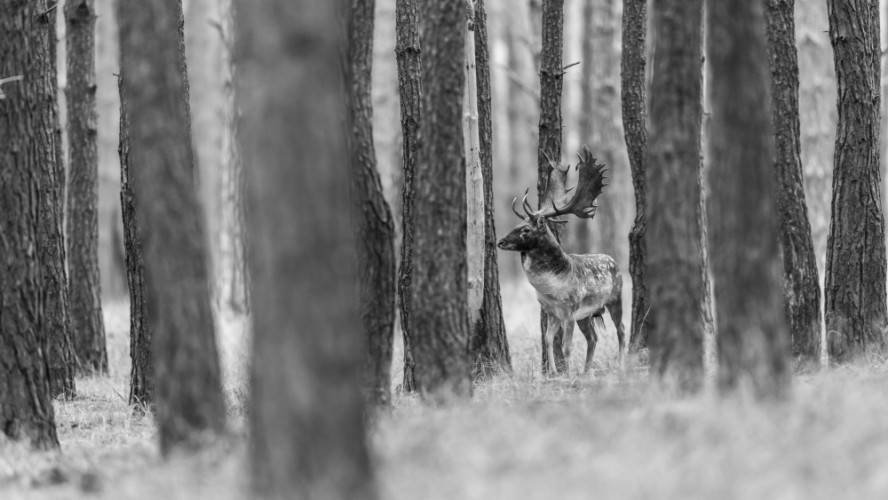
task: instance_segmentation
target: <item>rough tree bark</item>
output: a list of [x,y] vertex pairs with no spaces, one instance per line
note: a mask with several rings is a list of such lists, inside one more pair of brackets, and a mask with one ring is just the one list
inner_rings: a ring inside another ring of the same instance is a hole
[[650,302],[648,318],[651,375],[681,391],[697,391],[703,383],[703,340],[707,325],[705,306],[708,294],[704,277],[702,207],[700,177],[702,169],[700,150],[702,110],[702,0],[658,0],[653,7],[653,36],[656,43],[650,101],[650,124],[645,185],[657,187],[646,192],[648,256],[646,274]]
[[629,237],[629,270],[632,281],[632,304],[630,325],[631,331],[629,347],[630,352],[636,352],[647,347],[649,332],[647,318],[649,309],[646,276],[647,247],[646,242],[646,191],[645,180],[647,147],[646,64],[647,0],[624,0],[622,20],[621,87],[622,117],[635,197],[635,218]]
[[134,174],[139,234],[144,249],[146,302],[153,324],[153,346],[156,389],[156,409],[162,454],[168,454],[173,447],[192,448],[202,445],[205,439],[223,431],[226,422],[220,372],[210,301],[206,240],[194,178],[194,159],[191,141],[184,45],[182,5],[180,1],[152,0],[122,0],[118,12],[121,48],[121,67],[129,107],[130,165]]
[[794,0],[768,0],[766,13],[771,80],[772,117],[776,141],[777,208],[780,214],[780,240],[784,270],[784,305],[792,340],[792,353],[800,368],[816,368],[820,364],[821,334],[820,285],[804,190],[804,176],[802,168],[799,110],[799,71],[795,37]]
[[419,19],[417,0],[396,0],[396,54],[398,71],[401,123],[403,142],[402,238],[401,256],[398,278],[398,292],[400,316],[404,345],[404,372],[402,390],[409,392],[416,390],[415,374],[414,343],[410,296],[413,284],[413,260],[415,225],[414,217],[415,209],[415,177],[418,147],[418,138],[421,120],[422,82]]
[[481,170],[483,176],[484,198],[484,269],[483,300],[479,322],[472,326],[470,349],[474,363],[473,372],[474,376],[486,376],[492,371],[511,370],[511,360],[502,311],[502,302],[499,281],[498,255],[495,222],[493,176],[493,139],[491,93],[490,60],[487,25],[487,17],[484,0],[476,0],[474,25],[477,80],[478,112]]
[[[252,487],[255,494],[268,498],[377,499],[362,418],[359,306],[356,299],[355,243],[350,220],[348,153],[341,117],[346,108],[341,90],[340,41],[342,37],[337,3],[306,0],[280,0],[261,2],[242,0],[235,2],[238,45],[238,97],[243,109],[242,142],[248,190],[248,223],[252,284],[254,339],[252,371],[252,408],[250,414]],[[291,50],[295,39],[307,50]]]
[[70,156],[67,229],[70,314],[75,350],[81,371],[88,372],[107,373],[108,365],[101,301],[101,286],[98,257],[98,174],[95,60],[95,24],[96,16],[94,0],[67,0],[64,7],[67,24],[67,56],[68,86],[67,95]]
[[885,344],[886,312],[886,255],[879,175],[880,43],[878,1],[828,0],[830,34],[838,83],[838,122],[835,148],[831,218],[828,240],[825,285],[825,318],[829,356],[833,362],[845,362],[869,350],[882,350]]
[[764,17],[764,3],[745,0],[711,0],[707,6],[710,35],[707,52],[710,65],[712,119],[709,144],[712,160],[709,178],[712,194],[708,200],[709,229],[718,334],[717,345],[720,388],[725,392],[749,385],[758,398],[777,398],[785,396],[790,388],[790,338],[781,301],[782,297],[776,211],[777,179],[773,168],[775,157],[770,108],[768,55]]
[[479,321],[484,298],[485,232],[484,181],[482,170],[480,153],[480,134],[478,128],[478,89],[475,48],[475,16],[473,0],[465,0],[466,18],[464,64],[464,93],[462,101],[462,116],[464,155],[466,167],[466,192],[467,204],[466,219],[467,303],[470,327],[473,333]]
[[355,214],[362,324],[364,332],[364,393],[368,406],[389,406],[391,402],[391,372],[393,335],[395,308],[395,274],[394,225],[390,209],[384,197],[378,171],[372,132],[373,109],[371,99],[371,82],[375,0],[350,0],[347,32],[348,40],[347,80],[351,178]]
[[[542,37],[542,46],[540,60],[540,107],[537,183],[538,204],[542,204],[550,167],[549,160],[559,163],[562,155],[562,111],[563,67],[562,62],[563,46],[564,0],[543,0],[541,21]],[[553,347],[556,359],[555,363],[557,371],[562,372],[565,367],[563,356],[562,341],[563,331],[559,328],[555,336]],[[541,334],[542,370],[546,372],[548,365],[548,354],[545,346],[546,314],[541,308]],[[552,229],[558,239],[558,225],[551,225]]]
[[422,60],[423,108],[417,163],[414,179],[415,188],[414,211],[413,285],[410,291],[411,326],[414,336],[415,375],[417,390],[432,402],[472,396],[470,369],[466,274],[466,207],[465,166],[462,131],[462,101],[464,89],[465,7],[463,0],[426,0],[423,6],[424,17],[421,32],[421,44],[426,53]]
[[0,321],[0,430],[12,440],[26,440],[37,449],[58,448],[50,381],[50,368],[46,354],[54,333],[45,317],[46,280],[39,250],[42,242],[38,234],[42,207],[40,203],[45,177],[39,173],[54,163],[56,156],[52,107],[56,82],[50,69],[51,59],[48,45],[46,3],[42,1],[25,2],[1,0],[0,32],[3,36],[3,49],[0,53],[0,80],[6,80],[0,90],[0,221]]

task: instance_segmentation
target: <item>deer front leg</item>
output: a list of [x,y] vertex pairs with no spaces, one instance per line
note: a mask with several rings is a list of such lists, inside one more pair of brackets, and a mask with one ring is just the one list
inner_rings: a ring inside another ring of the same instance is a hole
[[558,320],[552,313],[547,314],[547,326],[545,338],[545,347],[547,351],[548,365],[548,373],[552,375],[557,375],[557,371],[554,353],[554,340],[558,330],[560,322]]
[[572,337],[574,329],[574,322],[572,318],[569,318],[560,324],[563,330],[562,345],[562,350],[564,358],[564,363],[565,373],[569,379],[570,375],[570,363],[571,353]]

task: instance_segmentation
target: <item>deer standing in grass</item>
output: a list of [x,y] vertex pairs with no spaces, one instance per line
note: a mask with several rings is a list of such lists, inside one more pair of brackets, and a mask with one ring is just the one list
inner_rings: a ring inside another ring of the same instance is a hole
[[604,187],[604,167],[593,158],[589,149],[585,147],[577,163],[578,183],[572,196],[566,186],[568,166],[557,165],[550,160],[548,181],[541,210],[531,211],[526,192],[522,204],[526,215],[522,215],[515,209],[516,197],[512,203],[512,210],[523,221],[497,243],[500,249],[520,252],[523,266],[529,281],[536,291],[539,303],[548,316],[545,338],[550,373],[555,374],[554,339],[559,327],[563,332],[563,351],[566,374],[570,375],[570,354],[574,323],[578,323],[587,343],[587,350],[584,371],[589,372],[598,338],[597,330],[604,331],[603,314],[606,309],[616,327],[621,363],[624,346],[624,331],[622,323],[622,276],[613,258],[603,254],[566,254],[550,228],[550,223],[566,223],[556,217],[569,214],[586,219],[594,217],[596,209],[595,201]]

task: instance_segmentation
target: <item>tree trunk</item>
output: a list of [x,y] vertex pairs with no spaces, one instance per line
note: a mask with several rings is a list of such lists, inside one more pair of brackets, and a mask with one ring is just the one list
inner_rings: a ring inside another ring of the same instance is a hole
[[872,0],[857,3],[846,0],[828,0],[830,33],[838,82],[838,120],[834,160],[833,195],[827,253],[825,293],[825,317],[829,355],[832,360],[840,364],[870,350],[882,350],[885,344],[886,312],[886,256],[879,174],[880,51],[878,1]]
[[68,216],[67,221],[68,239],[70,311],[75,350],[82,370],[87,373],[94,372],[106,374],[108,369],[105,335],[101,302],[101,286],[98,257],[98,168],[94,30],[96,17],[94,0],[66,0],[65,17],[67,21],[68,115],[68,127],[70,150],[70,187],[68,195]]
[[200,446],[205,438],[224,431],[225,414],[220,371],[209,294],[206,241],[200,207],[194,181],[194,160],[191,142],[181,2],[161,0],[122,0],[118,11],[121,43],[121,69],[125,77],[123,82],[129,105],[131,149],[129,159],[134,176],[139,237],[144,246],[146,304],[152,319],[154,365],[156,377],[156,403],[161,449],[166,456],[173,447],[191,448]]
[[354,197],[359,277],[360,281],[361,311],[364,334],[364,392],[368,406],[389,406],[391,402],[391,372],[395,301],[395,274],[394,225],[390,209],[384,197],[378,172],[372,132],[372,118],[371,83],[375,0],[350,0],[348,23],[348,62],[347,66],[348,98],[348,115],[350,126],[350,139],[352,193]]
[[630,163],[635,199],[635,218],[629,237],[629,270],[632,281],[631,338],[629,348],[631,353],[647,348],[649,330],[647,321],[649,308],[646,274],[647,248],[646,243],[646,192],[645,179],[647,150],[646,62],[647,0],[624,0],[622,20],[621,88],[622,115],[625,139]]
[[778,254],[778,222],[774,215],[776,211],[775,159],[770,110],[768,56],[763,9],[765,3],[743,0],[718,0],[708,2],[709,27],[713,35],[708,44],[708,58],[710,62],[712,119],[709,144],[712,160],[709,178],[712,194],[708,201],[708,210],[718,337],[719,385],[725,392],[749,385],[757,396],[765,398],[783,397],[788,393],[791,374],[789,359],[790,338],[781,301],[780,264]]
[[648,256],[646,274],[650,304],[648,323],[652,376],[682,391],[697,391],[703,384],[703,341],[708,322],[703,308],[707,299],[705,276],[700,176],[702,167],[700,151],[702,108],[702,0],[657,0],[653,10],[653,35],[656,42],[650,102],[650,128],[645,185],[657,187],[646,192]]
[[768,42],[771,77],[772,114],[776,140],[777,205],[780,215],[780,240],[784,270],[784,303],[792,340],[792,354],[800,367],[816,368],[820,362],[821,336],[820,287],[803,182],[804,176],[802,168],[799,111],[799,72],[795,37],[794,0],[768,0],[767,11]]
[[[540,61],[540,109],[537,184],[538,204],[542,204],[550,167],[549,159],[559,163],[562,155],[562,112],[561,108],[563,81],[563,71],[562,58],[563,50],[564,0],[542,0],[542,47]],[[556,359],[555,364],[557,371],[562,372],[565,368],[562,345],[563,332],[560,327],[555,336],[553,347]],[[547,320],[545,312],[541,309],[541,333],[542,369],[544,373],[548,366],[548,354],[545,345],[545,337]],[[558,227],[553,224],[551,228],[559,240]]]
[[487,376],[493,371],[511,370],[511,360],[503,317],[499,279],[498,256],[494,209],[493,164],[492,146],[493,142],[490,63],[490,56],[488,42],[487,19],[484,0],[476,0],[474,25],[475,37],[475,53],[477,77],[478,117],[481,170],[483,177],[484,215],[484,255],[483,300],[479,322],[471,325],[472,331],[470,349],[474,363],[473,372],[474,376]]
[[[371,499],[377,498],[362,417],[359,305],[356,300],[355,243],[350,220],[349,180],[347,144],[340,118],[345,111],[341,84],[339,7],[333,2],[278,0],[259,3],[243,0],[235,2],[238,41],[238,98],[243,108],[242,141],[248,188],[249,259],[253,286],[253,323],[254,329],[250,457],[253,493],[266,498]],[[292,40],[298,40],[306,50],[292,50]]]
[[134,179],[129,167],[130,163],[129,125],[127,97],[122,75],[118,81],[120,100],[119,152],[121,171],[121,190],[120,194],[127,281],[130,301],[130,352],[131,366],[129,404],[141,407],[153,404],[155,385],[153,359],[151,325],[148,313],[142,241],[137,218],[136,197],[133,187]]
[[415,229],[414,213],[415,209],[415,178],[418,149],[418,138],[421,119],[421,109],[422,87],[419,18],[417,0],[396,0],[396,30],[397,34],[396,51],[398,70],[401,123],[403,142],[402,238],[401,256],[398,278],[398,289],[400,317],[404,346],[404,373],[402,389],[407,393],[416,390],[414,350],[414,331],[412,323],[410,297],[413,285],[413,260]]
[[478,127],[478,90],[475,49],[475,16],[473,0],[464,0],[467,14],[465,36],[464,71],[464,93],[462,103],[464,157],[466,164],[467,227],[466,236],[467,278],[467,302],[470,329],[474,332],[479,322],[484,296],[485,232],[484,182],[482,171],[480,152],[480,139]]
[[11,440],[27,440],[36,449],[50,449],[59,447],[55,424],[50,381],[50,366],[45,354],[58,332],[46,318],[46,297],[52,282],[46,281],[46,267],[41,259],[44,241],[39,234],[44,205],[40,202],[47,176],[41,174],[55,165],[56,157],[52,104],[55,93],[47,24],[52,18],[45,14],[47,5],[44,1],[24,2],[1,0],[0,32],[3,36],[4,49],[0,54],[0,79],[5,81],[0,90],[0,185],[0,302],[0,428]]
[[[595,0],[583,0],[581,27],[579,35],[581,39],[580,92],[580,110],[578,119],[579,137],[580,144],[591,144],[597,148],[599,144],[592,138],[595,131],[594,106],[595,93],[593,89],[595,82],[594,74],[596,70],[595,65],[595,42],[597,38],[595,31]],[[581,219],[574,221],[574,239],[580,252],[588,252],[592,245],[591,221]]]

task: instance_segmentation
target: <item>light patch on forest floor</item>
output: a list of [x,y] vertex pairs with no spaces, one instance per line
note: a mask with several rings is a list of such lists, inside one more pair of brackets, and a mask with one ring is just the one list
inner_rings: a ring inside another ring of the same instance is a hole
[[[477,386],[473,401],[445,408],[426,407],[414,396],[396,395],[392,414],[381,416],[371,434],[371,447],[378,466],[380,498],[396,500],[549,498],[682,499],[883,499],[888,491],[888,363],[834,369],[798,378],[790,402],[759,406],[743,395],[721,400],[709,391],[691,398],[676,398],[650,389],[641,370],[616,371],[612,326],[601,341],[594,375],[548,380],[539,375],[538,313],[532,293],[519,285],[503,291],[514,370]],[[79,399],[55,404],[62,452],[36,453],[0,439],[0,497],[4,500],[65,498],[149,499],[246,498],[244,407],[246,402],[244,321],[236,318],[221,318],[220,339],[232,436],[198,456],[177,456],[163,462],[157,453],[155,428],[150,418],[134,414],[126,403],[128,361],[126,304],[106,304],[111,377],[78,380]],[[575,335],[574,366],[581,366],[585,345],[581,335]],[[394,385],[400,381],[401,350],[396,351]]]

